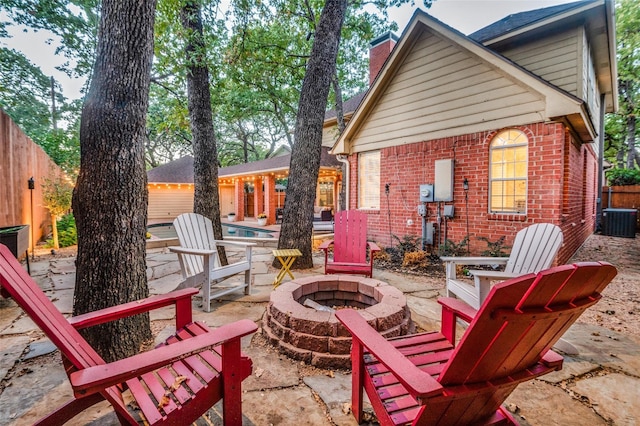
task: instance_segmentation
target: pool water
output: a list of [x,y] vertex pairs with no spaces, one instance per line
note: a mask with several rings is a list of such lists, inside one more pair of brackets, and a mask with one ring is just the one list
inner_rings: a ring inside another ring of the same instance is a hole
[[[223,238],[224,237],[255,238],[273,238],[273,231],[262,229],[228,224],[226,223],[222,223]],[[172,223],[161,223],[161,224],[148,225],[147,229],[149,233],[158,238],[163,239],[177,238],[177,234]]]

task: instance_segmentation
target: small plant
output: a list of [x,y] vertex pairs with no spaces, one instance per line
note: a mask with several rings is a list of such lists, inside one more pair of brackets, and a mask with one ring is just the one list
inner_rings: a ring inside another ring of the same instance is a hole
[[490,241],[487,237],[478,237],[478,239],[487,243],[488,248],[480,254],[483,256],[494,257],[503,257],[508,255],[508,253],[502,251],[511,247],[504,244],[505,240],[505,236],[501,236],[498,240],[494,242]]
[[416,251],[412,252],[405,252],[402,266],[406,266],[421,265],[425,263],[427,259],[427,253],[424,251]]
[[466,236],[461,242],[457,244],[451,240],[447,239],[446,238],[445,243],[440,245],[438,251],[440,256],[462,256],[467,254],[468,248],[469,240],[468,236]]
[[421,244],[421,237],[417,237],[412,235],[406,235],[402,237],[402,241],[398,236],[393,235],[393,238],[398,241],[398,245],[396,247],[402,257],[407,253],[419,251]]
[[263,212],[263,213],[258,214],[257,217],[259,219],[265,219],[267,218],[267,214]]

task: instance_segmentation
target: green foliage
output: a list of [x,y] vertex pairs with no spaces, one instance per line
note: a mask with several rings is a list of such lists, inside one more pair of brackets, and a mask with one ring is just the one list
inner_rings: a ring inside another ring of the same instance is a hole
[[628,169],[614,168],[606,172],[607,181],[610,186],[640,185],[640,170],[636,169]]
[[42,186],[43,190],[43,203],[53,216],[59,217],[66,213],[71,207],[72,200],[73,186],[63,178],[59,177],[54,179],[50,179],[46,178]]
[[[60,247],[67,247],[72,246],[77,244],[77,232],[75,223],[75,219],[73,214],[66,214],[59,219],[57,223],[59,244]],[[50,248],[54,247],[54,243],[52,239],[47,239],[46,246]]]
[[481,253],[482,256],[495,257],[503,257],[508,255],[508,253],[502,251],[511,247],[504,244],[505,240],[505,236],[501,236],[498,240],[494,242],[490,241],[487,237],[478,237],[478,239],[487,243],[488,248]]
[[461,241],[461,242],[456,244],[453,240],[446,239],[444,243],[439,245],[438,250],[439,256],[462,256],[468,254],[469,237],[465,236]]
[[636,0],[617,0],[615,9],[616,19],[616,34],[619,110],[613,114],[607,114],[605,122],[605,158],[610,162],[620,168],[634,168],[629,153],[636,157],[635,165],[640,165],[636,145],[638,128],[637,123],[637,118],[640,113],[640,30],[640,3]]

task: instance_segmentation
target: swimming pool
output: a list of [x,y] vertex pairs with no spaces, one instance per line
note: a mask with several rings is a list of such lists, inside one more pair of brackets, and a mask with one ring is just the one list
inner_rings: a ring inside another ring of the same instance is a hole
[[[236,225],[232,225],[227,223],[222,223],[223,237],[254,238],[274,238],[273,231],[262,229]],[[172,223],[161,223],[159,224],[149,225],[147,229],[149,233],[158,238],[163,239],[177,238],[177,234]]]

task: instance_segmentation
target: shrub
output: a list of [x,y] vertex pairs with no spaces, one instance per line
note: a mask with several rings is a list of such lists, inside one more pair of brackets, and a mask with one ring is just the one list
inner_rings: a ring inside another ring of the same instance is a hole
[[508,253],[502,251],[511,247],[509,246],[505,246],[504,241],[505,243],[505,236],[501,236],[498,240],[494,242],[490,241],[487,237],[478,237],[478,239],[486,242],[488,247],[487,249],[481,253],[482,256],[495,257],[503,257],[508,255]]
[[421,265],[425,263],[427,259],[427,253],[424,251],[417,251],[413,252],[409,252],[405,253],[402,265],[403,266]]
[[615,168],[610,170],[606,173],[607,179],[610,186],[640,185],[640,170],[636,169],[627,169]]
[[468,236],[466,236],[461,242],[457,244],[451,240],[447,239],[446,238],[445,243],[440,245],[438,251],[440,256],[462,256],[467,254],[468,250],[468,246],[469,240]]
[[[67,247],[72,246],[77,244],[77,232],[75,223],[75,219],[73,214],[66,214],[59,219],[57,223],[58,231],[59,247]],[[54,247],[52,239],[48,239],[46,242],[46,247]]]

